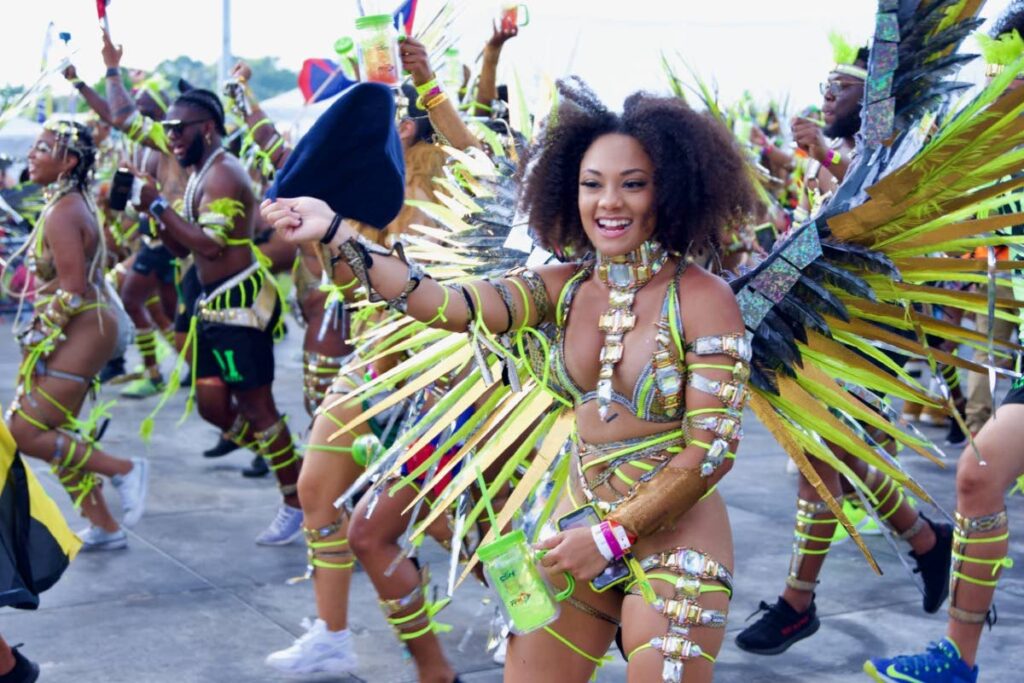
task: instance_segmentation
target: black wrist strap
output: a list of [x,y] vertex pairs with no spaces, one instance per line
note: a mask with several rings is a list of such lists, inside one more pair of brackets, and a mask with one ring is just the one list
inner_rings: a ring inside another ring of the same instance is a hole
[[117,77],[119,78],[121,74],[120,71],[120,67],[109,67],[106,69],[105,76],[108,78]]
[[339,228],[342,218],[339,213],[336,213],[333,218],[327,230],[324,235],[320,240],[321,243],[328,244],[333,240]]

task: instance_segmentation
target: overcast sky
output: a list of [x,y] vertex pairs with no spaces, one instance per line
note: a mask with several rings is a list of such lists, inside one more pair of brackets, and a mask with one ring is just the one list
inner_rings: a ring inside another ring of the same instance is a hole
[[[716,81],[725,102],[734,99],[746,88],[760,98],[790,94],[793,109],[819,101],[818,85],[832,65],[827,33],[838,28],[856,43],[868,38],[877,4],[874,0],[617,0],[530,0],[531,22],[506,46],[500,77],[508,79],[514,67],[528,89],[546,77],[578,73],[614,105],[638,88],[664,90],[666,83],[659,64],[659,52],[679,53],[706,78]],[[234,55],[280,57],[280,64],[296,70],[307,57],[331,57],[336,38],[352,34],[357,0],[231,0],[231,41]],[[125,46],[124,65],[150,68],[163,59],[185,54],[202,61],[216,61],[221,49],[221,0],[113,0],[109,8],[112,35]],[[2,0],[4,36],[0,43],[0,84],[32,82],[38,74],[44,33],[50,20],[58,31],[70,31],[80,74],[89,81],[103,75],[94,0]],[[494,0],[457,0],[462,9],[453,29],[463,56],[474,57],[490,33],[490,19],[500,4]],[[397,0],[362,0],[367,12],[390,11],[401,3]],[[984,15],[997,16],[1008,0],[989,0]],[[425,20],[439,0],[422,0],[418,20]],[[980,67],[966,75],[980,77]]]

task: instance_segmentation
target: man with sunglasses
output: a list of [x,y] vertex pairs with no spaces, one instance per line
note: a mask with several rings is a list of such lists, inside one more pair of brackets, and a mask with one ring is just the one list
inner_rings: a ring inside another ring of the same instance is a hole
[[855,148],[854,138],[861,125],[860,112],[867,72],[868,48],[860,48],[854,61],[849,64],[837,63],[826,81],[819,86],[823,99],[821,110],[822,121],[802,116],[793,118],[791,125],[791,131],[798,148],[812,160],[806,177],[815,179],[817,191],[823,198],[831,194],[842,180],[851,161]]
[[[194,390],[200,391],[199,412],[205,419],[263,456],[277,477],[283,500],[273,523],[255,539],[261,545],[285,545],[301,536],[302,517],[296,487],[300,463],[287,424],[276,408],[271,389],[274,376],[273,341],[280,324],[281,306],[273,276],[258,260],[253,242],[257,200],[248,174],[241,162],[223,148],[224,111],[218,95],[195,87],[176,98],[162,124],[168,148],[178,162],[189,171],[182,210],[175,210],[150,180],[142,186],[138,207],[153,217],[157,234],[177,258],[192,256],[200,293],[191,314],[184,350],[196,378]],[[203,386],[213,386],[212,396],[225,395],[226,405],[212,405],[202,398]],[[239,412],[226,424],[233,403]]]

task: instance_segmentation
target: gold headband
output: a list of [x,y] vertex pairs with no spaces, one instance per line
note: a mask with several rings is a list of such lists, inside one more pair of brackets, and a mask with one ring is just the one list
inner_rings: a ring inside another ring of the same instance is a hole
[[87,151],[87,147],[80,138],[79,129],[74,123],[64,120],[51,120],[44,123],[43,129],[54,133],[59,145],[62,146],[67,150],[81,156]]
[[866,80],[868,76],[868,72],[867,69],[848,64],[836,64],[833,69],[833,72],[853,77],[862,80]]

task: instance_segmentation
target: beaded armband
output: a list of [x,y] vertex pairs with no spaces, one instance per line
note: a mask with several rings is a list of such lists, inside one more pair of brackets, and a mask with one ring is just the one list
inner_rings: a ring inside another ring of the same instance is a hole
[[[749,373],[749,362],[751,355],[751,344],[743,334],[731,334],[699,337],[687,349],[699,356],[716,355],[727,355],[737,361],[732,365],[701,363],[690,364],[687,386],[713,396],[723,403],[723,407],[688,411],[684,417],[682,427],[687,444],[702,447],[706,452],[700,466],[701,476],[710,477],[730,454],[729,443],[742,437],[741,417]],[[700,369],[730,370],[732,377],[728,380],[717,380],[708,378],[698,373]],[[697,440],[692,434],[695,430],[710,432],[713,437],[709,443]]]
[[226,246],[230,241],[230,234],[234,226],[234,218],[244,214],[244,205],[240,201],[230,198],[222,198],[213,201],[208,204],[205,211],[200,214],[197,223],[206,236],[221,246]]
[[[505,278],[516,278],[524,284],[536,311],[538,324],[547,319],[550,311],[550,302],[545,284],[540,276],[535,272],[524,267],[518,267],[506,273]],[[531,319],[527,310],[526,320]]]
[[144,116],[136,110],[125,123],[126,127],[125,133],[132,141],[142,144],[148,141],[165,154],[169,154],[167,135],[163,125],[156,121]]
[[[369,301],[374,302],[384,301],[388,306],[403,313],[407,311],[408,297],[418,286],[424,277],[429,277],[419,265],[412,262],[406,257],[402,243],[397,241],[391,249],[387,249],[358,236],[344,241],[338,247],[340,259],[344,260],[367,292]],[[385,256],[395,256],[409,267],[409,278],[402,292],[398,296],[385,300],[373,287],[369,277],[369,270],[373,264],[373,254]]]

